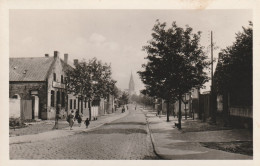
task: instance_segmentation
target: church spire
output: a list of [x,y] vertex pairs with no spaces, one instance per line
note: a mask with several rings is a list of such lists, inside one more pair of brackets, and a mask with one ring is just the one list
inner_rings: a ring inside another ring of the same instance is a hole
[[131,95],[135,94],[135,86],[133,77],[132,72],[131,70],[131,74],[129,84],[129,95]]

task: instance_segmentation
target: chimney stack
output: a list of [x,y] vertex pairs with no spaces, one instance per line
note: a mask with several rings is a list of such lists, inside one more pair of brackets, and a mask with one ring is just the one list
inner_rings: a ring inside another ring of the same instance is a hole
[[54,51],[54,57],[55,59],[59,57],[59,52],[58,51]]
[[64,63],[67,64],[68,62],[68,54],[66,54],[68,53],[64,54]]
[[45,57],[48,58],[49,56],[49,54],[45,54]]
[[74,65],[76,66],[78,63],[78,59],[74,59]]

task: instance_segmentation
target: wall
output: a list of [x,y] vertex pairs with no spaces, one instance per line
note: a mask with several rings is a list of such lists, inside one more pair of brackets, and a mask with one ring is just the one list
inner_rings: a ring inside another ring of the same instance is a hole
[[107,101],[107,108],[106,112],[109,114],[113,113],[114,111],[114,100],[113,102],[114,98],[112,95],[109,95]]
[[105,105],[105,101],[102,97],[100,100],[99,110],[98,108],[98,113],[99,115],[103,115],[106,114]]
[[20,116],[20,99],[15,99],[9,98],[9,118],[20,118],[21,114]]
[[47,101],[47,97],[46,82],[9,82],[9,98],[11,98],[16,94],[18,94],[20,96],[21,100],[31,100],[32,98],[31,91],[36,91],[38,92],[39,102],[39,107],[40,117],[38,118],[45,118],[41,116],[42,114],[42,112],[46,112],[46,108],[45,105]]

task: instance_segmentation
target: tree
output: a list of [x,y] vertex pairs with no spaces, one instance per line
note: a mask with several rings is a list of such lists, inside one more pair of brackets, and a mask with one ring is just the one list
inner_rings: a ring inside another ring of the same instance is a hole
[[149,95],[145,95],[139,94],[140,95],[133,94],[131,97],[131,101],[135,102],[139,104],[147,105],[152,106],[153,105],[153,101],[154,99],[153,98],[148,96]]
[[115,85],[116,81],[111,78],[112,73],[111,70],[111,66],[105,63],[103,64],[100,60],[99,62],[96,58],[92,58],[94,59],[91,59],[87,62],[84,60],[75,64],[75,68],[71,68],[73,69],[67,71],[68,83],[68,91],[75,94],[75,95],[79,95],[81,100],[81,109],[83,109],[83,101],[84,97],[88,97],[89,113],[89,117],[91,120],[91,103],[94,99],[98,98],[106,98],[109,94],[113,94],[115,90]]
[[214,80],[216,88],[217,93],[223,96],[223,107],[224,113],[228,118],[227,98],[228,94],[232,95],[230,99],[231,104],[238,106],[252,106],[253,86],[253,67],[252,63],[253,51],[253,26],[252,22],[249,22],[249,27],[242,27],[243,31],[236,34],[236,39],[232,46],[230,46],[222,50],[219,54],[219,58],[214,76]]
[[126,92],[123,92],[121,97],[120,98],[120,103],[124,105],[124,104],[128,104],[129,96]]
[[188,26],[184,29],[177,26],[176,22],[173,22],[171,26],[166,30],[166,23],[160,23],[158,19],[153,28],[152,39],[148,41],[148,45],[143,46],[143,50],[147,53],[146,59],[148,60],[147,64],[143,64],[144,71],[140,71],[138,72],[142,80],[145,85],[145,90],[141,93],[148,94],[154,97],[158,97],[165,100],[167,104],[167,121],[169,121],[169,103],[174,101],[179,100],[179,128],[181,128],[181,107],[182,95],[190,91],[194,87],[202,87],[204,83],[209,79],[206,73],[203,69],[209,67],[209,62],[207,61],[203,51],[203,47],[199,44],[201,32],[192,33],[192,28]]

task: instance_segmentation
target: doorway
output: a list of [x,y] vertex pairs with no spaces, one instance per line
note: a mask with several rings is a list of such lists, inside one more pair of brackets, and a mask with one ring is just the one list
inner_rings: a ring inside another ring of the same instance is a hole
[[32,97],[32,119],[39,119],[40,118],[39,115],[39,97],[35,95],[33,96]]

